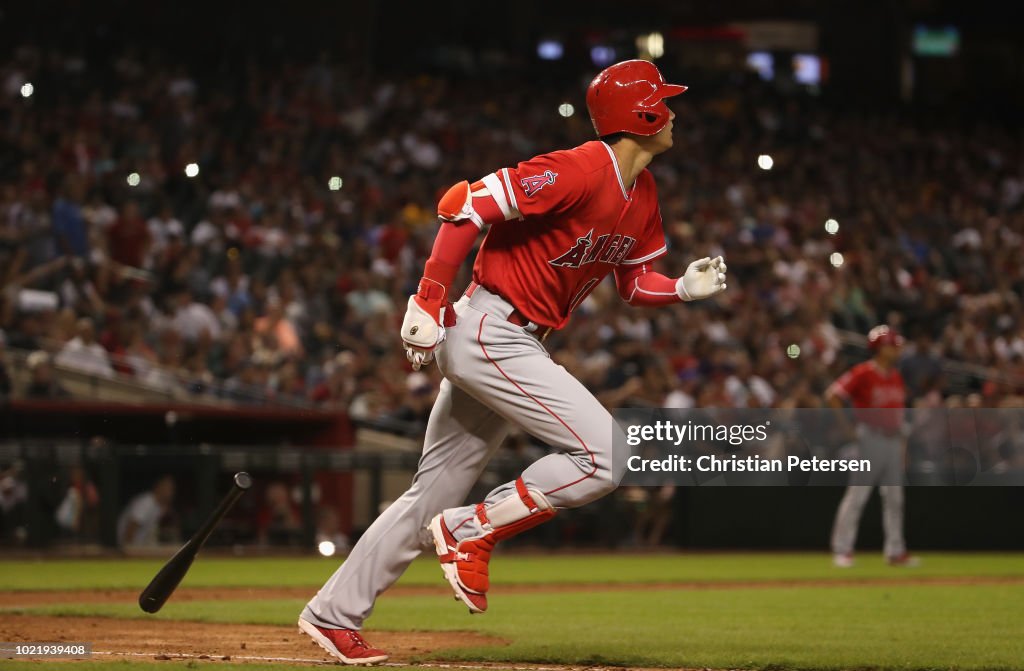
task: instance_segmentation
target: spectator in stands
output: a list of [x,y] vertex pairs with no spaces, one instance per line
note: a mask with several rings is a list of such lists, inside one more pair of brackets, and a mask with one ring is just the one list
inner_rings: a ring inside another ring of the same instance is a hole
[[734,364],[730,365],[729,374],[724,383],[726,392],[731,400],[731,404],[737,407],[772,407],[777,397],[775,392],[767,381],[754,373],[752,365],[747,355],[741,355]]
[[663,544],[672,520],[672,503],[675,495],[676,487],[670,484],[657,487],[625,487],[615,497],[633,513],[630,525],[633,533],[632,544],[641,547],[656,547]]
[[370,421],[385,417],[389,409],[387,401],[386,385],[380,379],[367,377],[360,381],[357,391],[348,407],[348,412],[351,418],[355,420]]
[[98,518],[99,494],[97,489],[82,466],[76,465],[69,470],[67,490],[55,513],[55,519],[58,527],[64,535],[76,540],[87,539],[95,534]]
[[185,239],[185,229],[182,223],[175,215],[170,201],[165,200],[161,204],[156,215],[148,219],[147,226],[151,243],[149,247],[145,267],[151,268],[157,265],[164,254],[169,250],[172,255],[181,250],[177,246]]
[[55,399],[66,398],[70,396],[69,392],[62,386],[57,378],[49,355],[46,351],[38,350],[33,352],[28,356],[26,361],[30,376],[25,393],[26,397],[32,399]]
[[111,227],[118,220],[118,211],[109,203],[100,189],[92,189],[87,202],[81,209],[83,217],[89,228],[89,238],[91,246],[104,250],[108,249],[108,233]]
[[118,218],[110,227],[107,232],[108,249],[111,260],[119,264],[135,268],[142,268],[146,263],[152,242],[152,237],[149,228],[141,215],[138,203],[133,200],[129,200],[122,207]]
[[241,403],[250,404],[257,404],[262,402],[267,392],[267,384],[272,363],[263,354],[255,355],[240,364],[235,375],[229,378],[223,385],[223,393],[225,398]]
[[96,340],[94,321],[90,318],[82,318],[77,321],[76,328],[76,336],[69,341],[62,347],[55,360],[55,364],[87,374],[110,378],[114,376],[114,371],[110,363],[107,352]]
[[304,379],[299,375],[298,364],[289,358],[280,363],[271,375],[268,386],[275,398],[286,402],[290,402],[306,398]]
[[294,546],[300,542],[302,529],[301,520],[297,507],[292,501],[287,485],[279,481],[269,483],[264,494],[263,504],[259,510],[257,523],[259,543],[265,545],[281,545]]
[[164,542],[176,540],[176,533],[170,520],[175,492],[175,481],[171,475],[162,475],[150,489],[135,496],[122,511],[118,519],[117,530],[118,543],[121,547],[152,546]]
[[59,254],[87,258],[90,252],[88,225],[82,213],[82,208],[85,192],[85,187],[80,176],[70,172],[65,179],[60,195],[53,204],[53,231],[56,247]]
[[293,357],[301,357],[303,353],[301,341],[296,327],[284,314],[284,307],[278,297],[272,297],[267,302],[267,311],[265,315],[256,319],[254,323],[254,332],[258,335],[268,334],[273,336],[275,344],[274,350],[286,356]]
[[157,355],[157,365],[149,367],[142,380],[146,385],[154,389],[173,395],[182,390],[185,371],[183,370],[184,358],[184,344],[177,332],[169,329],[162,334]]
[[[138,309],[142,347],[158,351],[164,293],[188,284],[193,303],[214,313],[209,368],[217,386],[244,376],[266,377],[257,370],[240,373],[256,346],[272,354],[274,372],[289,355],[316,403],[347,404],[368,420],[395,415],[404,402],[403,392],[319,368],[342,347],[382,379],[403,379],[409,371],[393,331],[394,305],[410,292],[434,234],[432,210],[439,184],[530,153],[524,139],[493,132],[488,106],[473,105],[441,75],[396,76],[370,87],[341,62],[250,63],[244,57],[186,76],[178,52],[153,44],[154,58],[143,61],[130,50],[111,54],[114,72],[86,63],[60,97],[32,96],[31,114],[0,100],[13,121],[0,129],[0,140],[14,159],[0,180],[0,272],[6,288],[0,318],[12,346],[58,351],[67,339],[50,317],[25,317],[13,286],[58,254],[80,262],[35,275],[32,286],[59,297],[54,312],[104,321],[108,313]],[[556,332],[547,344],[604,399],[637,404],[692,404],[810,403],[847,362],[836,328],[861,333],[894,315],[929,337],[934,358],[968,362],[978,371],[957,393],[980,390],[977,374],[1011,378],[984,390],[988,405],[1024,387],[1023,265],[1016,262],[1024,228],[1024,148],[1010,127],[920,125],[912,119],[853,114],[797,90],[780,91],[754,78],[743,80],[691,72],[702,92],[687,108],[694,127],[715,131],[686,137],[687,150],[658,168],[671,187],[662,204],[670,267],[693,249],[730,258],[730,296],[684,315],[702,328],[685,328],[678,317],[624,311],[612,287],[598,287],[577,311],[586,342],[566,348]],[[540,145],[569,147],[588,132],[585,118],[546,124],[562,95],[560,83],[531,80],[533,94],[527,103],[509,97],[511,71],[499,81],[475,80],[473,99],[520,107],[531,123],[524,135]],[[768,142],[787,154],[787,182],[753,179],[734,138],[752,145]],[[339,117],[310,102],[306,89],[312,80],[324,83],[323,95],[359,98],[362,106]],[[66,53],[58,46],[36,66],[40,80],[64,81]],[[201,377],[195,324],[207,316],[184,320],[186,367]],[[155,277],[147,286],[121,279],[111,259],[145,266]],[[233,105],[223,105],[221,76],[228,76],[246,91]],[[169,175],[201,153],[202,172],[192,180]],[[641,342],[642,358],[616,347],[619,342]],[[840,223],[835,236],[826,234],[822,223],[833,217]],[[911,393],[939,393],[922,380]],[[927,364],[908,349],[910,369]],[[127,186],[127,170],[138,171],[139,184]],[[879,143],[878,127],[899,141]],[[838,268],[829,263],[835,251],[845,260]],[[798,358],[786,356],[790,344],[802,350]],[[443,96],[422,97],[424,84]],[[273,397],[249,395],[251,402],[272,402]],[[470,152],[458,138],[477,138]],[[408,134],[383,132],[405,124]]]
[[105,305],[103,297],[107,285],[105,268],[93,264],[80,258],[70,257],[63,280],[59,283],[58,290],[65,311],[72,313],[100,316],[104,311]]
[[408,375],[406,379],[404,399],[401,404],[389,418],[417,426],[425,427],[430,414],[437,391],[437,385],[426,373],[416,371]]
[[6,401],[12,390],[12,384],[11,379],[7,370],[6,351],[6,334],[0,329],[0,402]]
[[0,229],[0,244],[14,248],[20,248],[26,250],[26,262],[29,267],[41,265],[51,260],[56,256],[51,218],[45,190],[35,189],[28,192],[25,203],[20,199],[14,186],[9,184],[6,189],[3,203],[0,210]]
[[188,286],[183,284],[174,289],[172,296],[173,311],[172,325],[187,342],[194,343],[204,336],[217,341],[222,336],[220,320],[209,306],[201,302],[195,301],[191,290]]
[[394,310],[394,303],[387,293],[381,290],[379,280],[375,284],[368,272],[360,271],[353,274],[353,285],[346,298],[348,305],[354,317],[361,320],[370,318],[380,314],[392,314]]
[[909,348],[910,352],[901,359],[899,366],[901,374],[906,382],[909,396],[913,398],[918,398],[936,387],[939,383],[942,375],[941,360],[934,354],[932,338],[923,328],[913,340]]
[[252,306],[253,300],[250,291],[250,279],[243,269],[240,255],[237,249],[233,249],[227,254],[225,271],[223,275],[216,277],[211,284],[211,290],[215,295],[224,299],[227,307],[236,317],[240,317],[243,312]]
[[28,489],[22,474],[22,464],[18,462],[4,464],[0,464],[0,540],[17,544],[23,543],[27,537],[26,518],[26,506],[28,498]]
[[357,362],[355,354],[347,350],[339,353],[331,360],[327,361],[323,367],[323,379],[313,389],[310,394],[310,400],[325,405],[347,408],[356,394],[356,386]]

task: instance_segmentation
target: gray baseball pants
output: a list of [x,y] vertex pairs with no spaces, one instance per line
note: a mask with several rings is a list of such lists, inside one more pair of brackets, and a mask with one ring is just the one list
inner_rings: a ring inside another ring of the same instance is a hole
[[[433,547],[423,529],[433,516],[443,511],[448,525],[459,540],[479,533],[474,505],[463,506],[466,497],[513,424],[557,450],[531,464],[520,476],[528,488],[542,493],[553,507],[578,507],[611,492],[617,486],[612,477],[614,458],[625,459],[625,452],[613,454],[612,443],[625,444],[620,427],[591,393],[561,366],[553,362],[544,347],[527,329],[507,321],[513,306],[479,286],[470,297],[463,297],[455,306],[457,320],[436,352],[436,362],[445,377],[427,425],[423,454],[410,489],[381,514],[360,539],[344,562],[302,611],[301,618],[323,627],[360,629],[373,610],[376,598],[396,581],[423,549]],[[488,506],[516,493],[513,481],[493,489],[483,502]]]
[[857,429],[858,445],[862,457],[869,458],[872,464],[872,472],[856,472],[851,474],[850,481],[836,513],[831,539],[832,552],[836,554],[853,554],[862,513],[874,486],[878,486],[882,500],[882,508],[885,557],[895,557],[907,552],[904,536],[903,439],[898,436],[891,436],[876,432],[864,425],[859,425]]

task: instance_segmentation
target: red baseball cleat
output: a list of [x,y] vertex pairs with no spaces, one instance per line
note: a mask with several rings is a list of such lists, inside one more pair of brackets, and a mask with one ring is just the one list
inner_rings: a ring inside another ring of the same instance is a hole
[[329,654],[345,664],[360,664],[364,665],[380,663],[388,659],[388,655],[385,651],[374,648],[365,641],[358,631],[349,629],[330,629],[318,626],[299,618],[298,625],[300,632],[309,635],[313,641]]
[[887,563],[891,566],[912,568],[920,565],[920,561],[919,558],[912,556],[905,552],[899,555],[890,557],[887,558]]
[[442,515],[438,514],[430,521],[430,528],[440,563],[446,578],[452,587],[456,598],[464,603],[473,614],[486,612],[487,607],[486,593],[489,588],[489,558],[496,542],[491,532],[479,538],[456,541],[446,525]]

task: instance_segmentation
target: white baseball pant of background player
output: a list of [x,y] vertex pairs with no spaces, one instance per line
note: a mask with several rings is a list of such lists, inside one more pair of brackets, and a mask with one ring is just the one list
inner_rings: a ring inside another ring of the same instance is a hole
[[[413,486],[368,527],[365,537],[306,607],[300,617],[321,626],[359,629],[372,611],[376,598],[399,578],[412,560],[431,544],[423,529],[434,515],[445,509],[445,521],[458,540],[482,533],[472,505],[458,509],[513,423],[557,450],[533,463],[520,476],[529,490],[541,493],[552,507],[579,507],[614,490],[613,459],[627,454],[613,454],[613,444],[625,445],[621,430],[591,392],[561,366],[553,362],[542,344],[525,329],[506,320],[513,306],[479,286],[472,295],[456,302],[457,324],[447,330],[446,340],[437,348],[436,362],[445,377],[430,417],[423,454]],[[484,501],[487,508],[515,493],[514,481],[495,488]]]
[[863,510],[875,485],[879,487],[883,512],[884,552],[886,557],[900,557],[906,553],[904,534],[903,437],[889,436],[872,430],[863,423],[857,426],[857,443],[861,456],[870,459],[873,472],[857,472],[850,475],[850,483],[837,510],[831,540],[833,553],[837,555],[849,555],[853,553]]

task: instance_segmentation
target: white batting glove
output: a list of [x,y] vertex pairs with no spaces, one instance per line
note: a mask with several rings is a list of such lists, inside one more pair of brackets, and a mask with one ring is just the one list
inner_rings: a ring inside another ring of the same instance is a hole
[[413,369],[418,371],[421,367],[430,363],[433,359],[434,350],[445,338],[445,330],[442,324],[445,307],[438,308],[436,317],[432,313],[435,306],[414,295],[409,298],[407,310],[401,328],[401,335],[407,358],[412,365]]
[[726,273],[727,267],[722,257],[718,256],[713,259],[706,257],[691,263],[684,274],[676,282],[676,292],[683,301],[691,301],[710,297],[726,289]]

